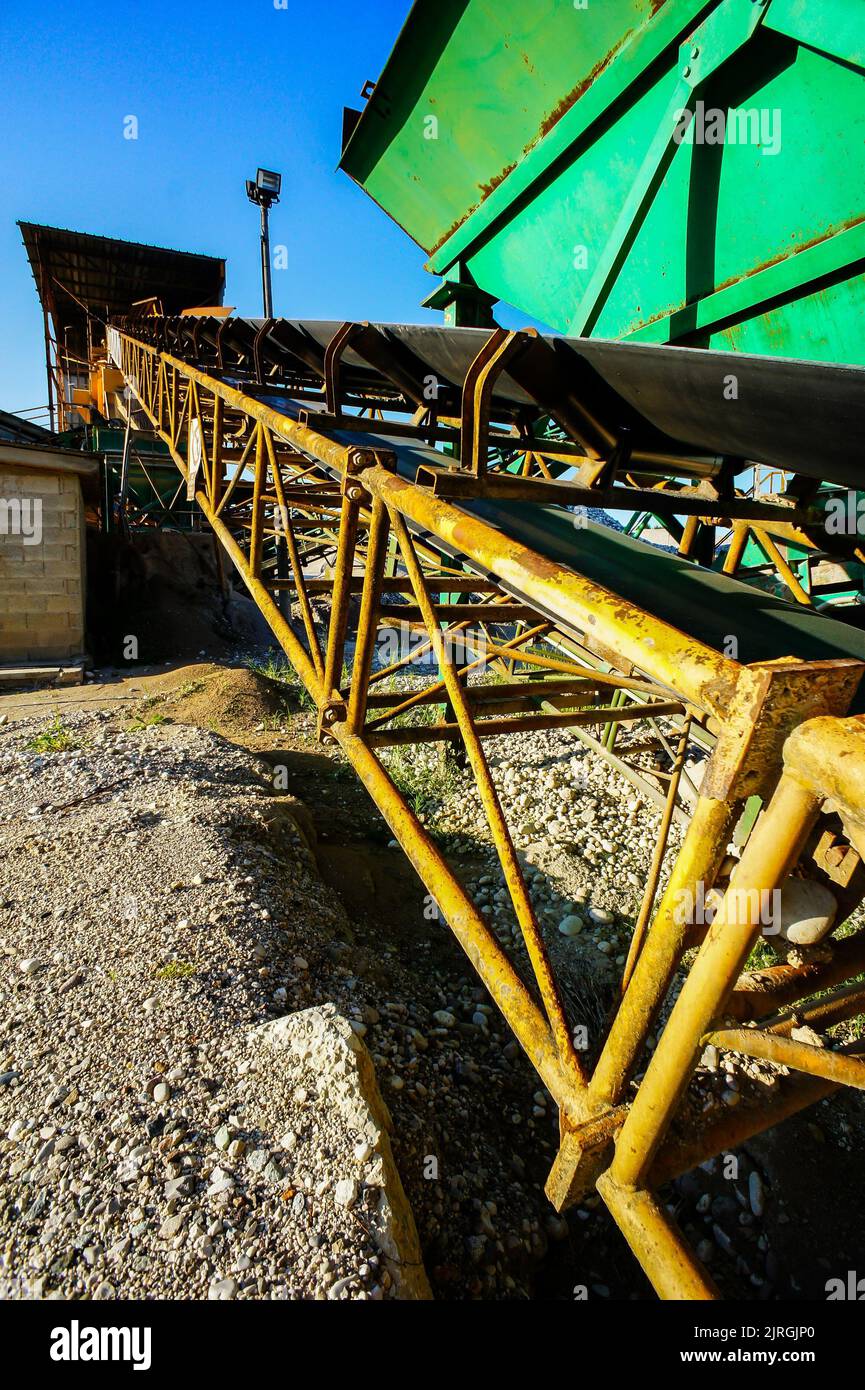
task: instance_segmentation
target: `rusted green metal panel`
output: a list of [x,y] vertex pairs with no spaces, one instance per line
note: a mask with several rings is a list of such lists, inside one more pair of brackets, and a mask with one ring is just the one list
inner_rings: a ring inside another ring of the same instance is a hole
[[[865,363],[865,3],[857,0],[535,0],[417,0],[363,115],[343,152],[342,166],[430,254],[429,269],[450,281],[475,284],[562,332],[692,344],[843,362]],[[681,111],[694,113],[686,129]]]

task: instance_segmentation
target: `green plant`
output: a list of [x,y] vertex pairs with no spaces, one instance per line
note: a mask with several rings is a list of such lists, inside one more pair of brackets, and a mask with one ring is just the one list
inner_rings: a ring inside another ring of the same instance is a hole
[[156,978],[170,982],[190,977],[196,973],[196,967],[192,962],[174,960],[155,970]]
[[59,715],[55,715],[54,719],[38,734],[28,741],[26,746],[29,750],[38,753],[70,751],[82,747],[83,740],[63,724]]
[[140,732],[147,728],[171,722],[167,716],[157,713],[155,714],[143,716],[132,720],[127,726],[127,732]]
[[389,774],[397,787],[417,816],[426,816],[440,809],[446,798],[456,790],[457,782],[455,770],[449,762],[435,754],[429,760],[420,758],[415,750],[399,747],[391,750],[387,761]]
[[286,689],[296,701],[300,709],[311,710],[315,708],[314,702],[293,668],[281,654],[271,651],[263,658],[253,656],[246,661],[247,668],[265,679]]

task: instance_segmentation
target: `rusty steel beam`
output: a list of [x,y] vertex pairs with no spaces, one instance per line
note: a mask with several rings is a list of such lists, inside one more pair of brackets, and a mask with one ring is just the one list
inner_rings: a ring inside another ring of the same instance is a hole
[[[860,853],[865,843],[865,730],[861,721],[844,718],[864,668],[857,661],[773,661],[744,666],[564,565],[551,560],[401,473],[387,449],[360,447],[344,413],[354,344],[386,368],[388,347],[349,325],[328,351],[305,365],[326,392],[333,413],[286,414],[181,358],[110,328],[110,342],[125,379],[316,706],[320,739],[335,741],[371,795],[559,1108],[563,1137],[546,1190],[559,1209],[596,1185],[661,1297],[713,1298],[717,1292],[653,1193],[659,1177],[733,1131],[675,1138],[682,1100],[706,1037],[816,1069],[797,1097],[861,1077],[861,1062],[790,1040],[787,1015],[767,1019],[765,1030],[721,1028],[751,998],[764,1016],[856,973],[864,945],[840,943],[824,972],[779,967],[768,990],[749,990],[741,969],[761,926],[735,894],[745,888],[774,888],[797,860],[810,827],[828,803]],[[678,736],[644,907],[624,972],[621,998],[590,1066],[574,1046],[568,1013],[485,755],[483,739],[530,729],[557,729],[676,715]],[[535,979],[528,985],[392,779],[381,748],[442,739],[463,744]],[[636,1092],[629,1087],[669,987],[682,963],[693,926],[679,911],[682,896],[713,885],[744,801],[753,795],[768,802],[694,961]],[[682,812],[675,795],[689,733],[709,731],[715,743],[683,843],[653,918],[649,918],[670,822]],[[504,335],[476,359],[472,403],[464,402],[464,443],[482,479],[486,415],[494,409],[496,373],[524,362],[524,340]],[[418,690],[385,691],[382,683],[406,672],[423,653],[435,656],[439,674]],[[374,666],[377,633],[395,623],[415,644],[387,667]],[[851,989],[812,1014],[827,1027],[860,1005],[861,994]],[[291,579],[270,576],[264,551],[274,538],[285,538]],[[502,686],[471,685],[469,677],[490,660],[506,671]],[[203,466],[192,479],[185,460],[192,428],[201,436]],[[391,367],[394,385],[409,392],[411,362],[399,353]],[[354,604],[358,630],[350,676],[342,676]],[[437,725],[405,722],[432,705],[449,710]],[[297,631],[273,595],[282,592],[298,604]],[[446,592],[477,597],[467,605],[441,603]],[[313,557],[332,565],[332,573],[308,573]],[[754,1124],[764,1129],[781,1110],[769,1108]],[[564,643],[572,661],[538,643]],[[515,634],[489,639],[489,628],[504,625]]]

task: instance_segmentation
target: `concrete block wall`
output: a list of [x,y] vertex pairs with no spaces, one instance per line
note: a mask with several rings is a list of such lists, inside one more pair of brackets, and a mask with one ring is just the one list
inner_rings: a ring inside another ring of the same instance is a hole
[[[80,481],[76,474],[19,469],[0,463],[0,664],[11,665],[27,662],[55,663],[81,658],[85,645],[85,523]],[[41,502],[41,532],[36,542],[14,531],[14,502]]]

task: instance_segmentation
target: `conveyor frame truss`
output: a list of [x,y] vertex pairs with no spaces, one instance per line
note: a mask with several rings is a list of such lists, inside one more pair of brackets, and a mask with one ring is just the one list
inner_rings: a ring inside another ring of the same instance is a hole
[[[109,329],[108,346],[149,428],[156,431],[315,705],[321,738],[335,740],[377,805],[560,1110],[560,1145],[546,1188],[559,1211],[597,1187],[662,1298],[714,1298],[718,1292],[656,1194],[659,1186],[845,1084],[865,1088],[863,1047],[817,1048],[789,1037],[796,1021],[828,1027],[864,1011],[863,986],[845,984],[865,968],[865,930],[831,943],[824,961],[746,972],[745,963],[762,930],[758,903],[799,863],[828,873],[847,912],[861,897],[859,855],[865,853],[865,724],[845,716],[864,669],[857,661],[736,663],[564,566],[549,561],[460,506],[458,496],[488,494],[491,439],[484,373],[508,351],[508,335],[493,334],[473,370],[474,404],[446,403],[452,419],[462,419],[463,453],[453,487],[406,475],[380,437],[405,438],[385,414],[394,402],[371,393],[348,409],[340,394],[339,361],[347,343],[362,343],[365,326],[345,326],[279,410],[272,405],[274,382],[263,383],[251,341],[247,368],[194,351],[196,325],[165,325],[160,343],[144,342],[137,328]],[[616,724],[672,720],[671,771],[652,785],[662,829],[612,1019],[587,1052],[573,1043],[580,1020],[568,1015],[485,752],[484,739],[530,729],[571,729],[597,752],[611,753]],[[388,773],[383,747],[431,740],[454,744],[469,761],[531,968],[518,968]],[[771,1101],[725,1110],[694,1130],[684,1121],[681,1101],[707,1043],[724,1050],[773,1059],[803,1075],[783,1082]],[[438,680],[412,692],[388,690],[387,680],[427,650],[438,663]],[[382,670],[374,665],[376,640],[383,624],[412,631],[411,655]],[[682,767],[689,738],[698,736],[714,748],[701,786],[686,799]],[[727,848],[746,805],[764,805],[731,880],[724,876]],[[690,813],[681,849],[656,903],[667,830],[684,805]],[[683,917],[681,905],[716,887],[722,903],[709,929]],[[525,444],[516,479],[549,481],[548,457]],[[686,981],[651,1053],[646,1049],[678,970]],[[412,425],[437,443],[444,427],[420,403]],[[350,604],[360,599],[350,671],[345,670]],[[495,684],[471,683],[484,658],[502,675]],[[268,558],[275,545],[285,545],[282,573]],[[321,638],[321,598],[330,599],[326,631]],[[322,555],[333,561],[324,575],[310,576]],[[286,594],[301,615],[295,623],[283,610]],[[409,721],[434,706],[438,720]],[[694,945],[700,949],[685,971],[682,957]]]

